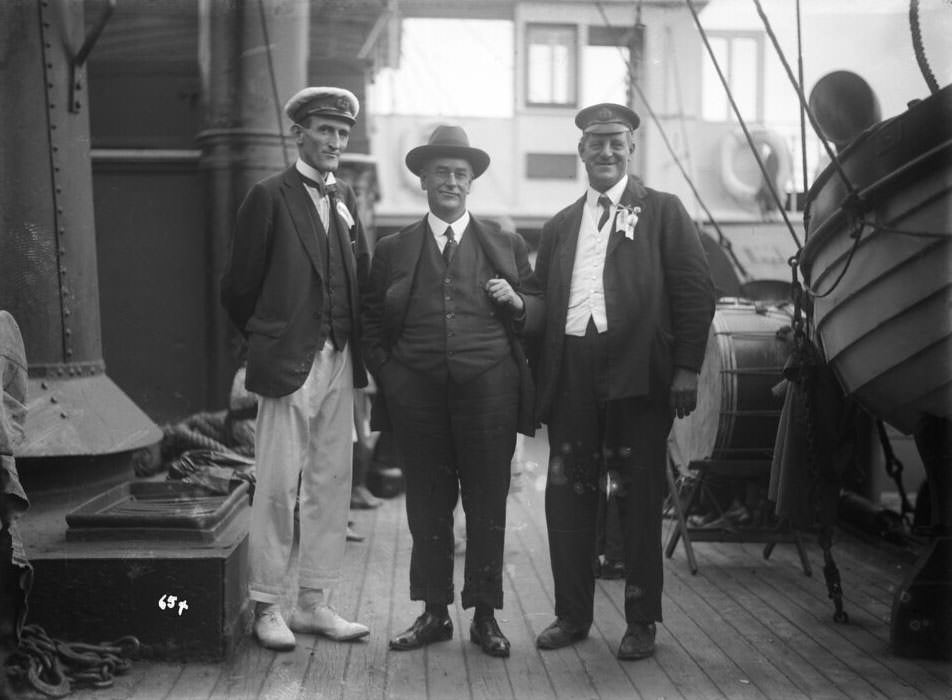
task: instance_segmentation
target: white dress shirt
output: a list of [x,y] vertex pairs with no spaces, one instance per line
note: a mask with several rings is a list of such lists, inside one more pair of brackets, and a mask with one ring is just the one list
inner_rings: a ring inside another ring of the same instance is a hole
[[[330,205],[329,199],[326,195],[321,196],[316,188],[305,183],[305,189],[314,203],[321,221],[326,231],[329,230]],[[331,171],[323,174],[299,158],[298,158],[295,164],[296,169],[304,176],[316,181],[324,181],[325,185],[331,185],[336,183],[336,179]]]
[[[614,210],[620,201],[629,181],[627,175],[603,194],[588,187],[582,214],[572,275],[565,328],[565,335],[585,336],[589,318],[593,319],[599,334],[607,331],[607,319],[603,275],[608,241],[611,234],[614,221]],[[600,230],[596,225],[604,210],[597,201],[602,194],[606,195],[612,203],[609,217]]]
[[470,215],[467,209],[456,221],[449,223],[444,221],[430,211],[427,216],[427,222],[434,236],[441,254],[447,242],[445,234],[447,227],[451,227],[453,231],[455,241],[459,244],[468,225],[470,220]]

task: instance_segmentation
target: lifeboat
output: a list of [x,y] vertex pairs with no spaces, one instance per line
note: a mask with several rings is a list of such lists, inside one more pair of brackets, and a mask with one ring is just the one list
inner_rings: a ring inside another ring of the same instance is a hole
[[811,298],[813,323],[825,356],[845,390],[873,414],[905,433],[916,433],[927,415],[952,419],[952,88],[950,84],[923,100],[911,104],[905,113],[871,126],[845,146],[837,158],[841,167],[831,164],[822,172],[808,193],[805,218],[807,238],[798,260]]

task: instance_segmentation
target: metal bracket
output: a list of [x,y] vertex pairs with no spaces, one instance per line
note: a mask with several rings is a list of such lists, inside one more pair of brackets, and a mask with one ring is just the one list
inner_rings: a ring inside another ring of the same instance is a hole
[[78,113],[82,104],[79,98],[79,93],[85,88],[85,62],[116,7],[117,0],[107,0],[102,12],[92,29],[87,35],[82,45],[70,62],[70,76],[68,108],[71,113]]

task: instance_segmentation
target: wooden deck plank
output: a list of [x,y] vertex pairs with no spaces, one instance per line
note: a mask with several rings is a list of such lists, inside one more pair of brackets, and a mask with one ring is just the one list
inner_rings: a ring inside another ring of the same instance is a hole
[[[709,607],[704,598],[709,594],[709,583],[702,579],[704,588],[698,592],[691,590],[676,576],[668,576],[666,583],[667,597],[673,605],[669,605],[666,610],[679,609],[698,629],[711,644],[717,647],[727,664],[719,664],[714,668],[722,676],[717,681],[720,688],[730,697],[762,697],[771,698],[791,690],[779,683],[779,675],[766,658],[746,640],[731,633],[728,617]],[[705,669],[713,679],[713,670]]]
[[361,700],[384,697],[387,682],[388,648],[391,613],[394,601],[393,591],[400,589],[394,578],[402,528],[402,508],[387,504],[358,516],[356,525],[368,538],[365,544],[363,587],[356,610],[356,619],[371,628],[366,644],[355,646],[351,654],[341,700]]
[[[883,629],[888,629],[888,625],[871,616],[851,616],[849,624],[837,624],[829,621],[829,613],[823,603],[810,595],[804,595],[803,589],[787,577],[780,576],[774,571],[766,569],[763,578],[776,590],[785,592],[789,605],[796,606],[811,616],[814,629],[819,629],[825,626],[834,629],[839,638],[856,649],[858,658],[863,659],[863,673],[888,694],[889,688],[896,688],[892,697],[907,697],[913,689],[922,696],[941,700],[949,698],[949,686],[935,678],[915,661],[898,657],[890,653]],[[879,635],[872,630],[880,628]]]
[[258,697],[275,660],[276,654],[261,647],[249,632],[239,645],[232,659],[225,663],[222,673],[209,696],[210,700],[240,700]]
[[[848,557],[842,557],[838,551],[834,550],[833,555],[840,576],[845,598],[854,610],[862,610],[865,614],[888,623],[891,615],[891,599],[896,584],[886,584],[888,572],[880,572],[872,576],[870,566]],[[815,574],[811,577],[791,578],[791,582],[796,582],[807,593],[820,600],[825,602],[832,614],[834,608],[829,598],[823,573],[822,551],[816,546],[808,546],[808,552]],[[795,561],[792,552],[775,550],[771,560],[780,565],[788,564]],[[749,545],[742,545],[741,549],[753,564],[759,553]],[[795,566],[800,566],[797,559]]]
[[[529,570],[513,578],[514,587],[522,607],[525,611],[533,640],[554,619],[550,569],[547,548],[543,551],[539,538],[535,535],[536,525],[517,531],[517,545],[532,553]],[[544,672],[547,676],[555,698],[591,698],[598,697],[590,672],[579,653],[582,648],[594,644],[595,640],[590,638],[575,645],[558,650],[536,651],[540,664],[540,673]],[[526,514],[530,523],[536,521],[529,510]],[[526,501],[519,500],[522,507],[527,507]]]
[[[391,503],[398,508],[401,518],[397,527],[398,537],[398,545],[394,561],[393,580],[390,615],[386,637],[378,641],[386,647],[389,639],[408,627],[423,610],[423,604],[409,600],[409,572],[411,549],[411,539],[406,521],[405,508],[405,500],[401,497]],[[397,652],[387,650],[387,677],[386,698],[406,698],[415,700],[426,697],[432,697],[429,692],[428,663],[428,649]]]
[[[299,693],[288,697],[314,698],[318,688],[331,697],[340,697],[347,685],[352,682],[349,672],[354,654],[361,655],[368,645],[367,638],[346,642],[336,642],[323,637],[297,634],[299,645],[303,642],[309,644],[313,650],[301,678]],[[375,537],[375,519],[364,513],[353,513],[351,517],[355,522],[355,529],[367,538],[362,542],[348,542],[346,554],[342,567],[340,584],[333,593],[329,602],[344,619],[361,621],[359,612],[369,570],[369,550]]]
[[804,617],[796,608],[785,607],[780,603],[786,600],[765,583],[765,573],[771,567],[779,567],[783,576],[789,580],[811,580],[794,573],[797,565],[792,558],[789,562],[764,562],[761,558],[755,566],[750,557],[744,555],[743,548],[735,545],[720,547],[712,546],[712,554],[722,558],[704,574],[720,578],[725,589],[747,591],[751,600],[760,601],[759,609],[771,622],[771,629],[784,638],[787,644],[809,659],[816,669],[829,677],[836,686],[853,697],[865,698],[869,697],[882,698],[891,697],[881,692],[848,663],[849,658],[842,658],[820,642],[813,633],[814,628],[821,624],[833,624],[829,613],[824,621]]
[[[711,566],[704,571],[704,579],[711,584],[703,589],[706,603],[726,614],[732,632],[745,639],[767,657],[774,668],[789,680],[793,687],[808,697],[818,700],[840,700],[849,697],[792,645],[778,631],[785,621],[773,614],[772,610],[758,599],[748,593],[746,588],[726,578],[717,566]],[[687,572],[672,572],[687,587],[697,590],[697,579]],[[730,585],[724,585],[726,581],[730,581]]]
[[196,698],[207,698],[217,683],[222,671],[222,666],[218,664],[203,664],[187,663],[178,678],[165,697],[169,700],[174,700]]
[[762,647],[778,647],[776,653],[784,657],[783,663],[789,664],[788,676],[796,680],[798,686],[812,697],[822,698],[827,697],[834,698],[843,697],[856,698],[883,697],[863,679],[859,678],[836,657],[829,654],[807,634],[758,596],[760,586],[755,569],[738,571],[736,567],[710,567],[703,574],[723,592],[734,597],[762,629],[743,630],[745,635],[760,642]]
[[863,637],[869,638],[869,633],[860,629],[866,625],[879,623],[869,619],[851,619],[850,625],[841,625],[833,622],[828,609],[814,599],[804,602],[797,599],[795,591],[800,589],[791,588],[789,572],[777,573],[768,562],[758,569],[759,588],[762,598],[825,649],[827,653],[836,657],[856,675],[857,680],[864,679],[885,696],[891,698],[917,698],[924,697],[917,689],[895,674],[889,667],[888,650],[879,641],[872,646],[854,643]]
[[[889,613],[893,592],[912,561],[838,535],[833,552],[841,573],[850,625],[835,624],[822,575],[822,553],[813,541],[807,546],[814,577],[803,576],[795,548],[778,544],[769,560],[763,560],[761,544],[707,542],[694,545],[700,571],[691,575],[682,549],[665,562],[664,623],[658,626],[658,650],[651,659],[622,663],[614,656],[624,630],[623,581],[598,581],[591,638],[563,650],[543,652],[535,648],[535,636],[553,620],[553,590],[544,513],[544,465],[547,461],[544,431],[540,439],[527,441],[524,457],[536,465],[524,480],[524,490],[509,501],[504,582],[505,606],[496,616],[512,644],[512,655],[504,661],[486,656],[467,637],[472,611],[462,611],[458,593],[451,611],[456,629],[453,641],[406,653],[389,651],[388,640],[411,623],[423,606],[407,599],[410,544],[403,497],[390,499],[378,510],[354,512],[357,529],[368,536],[367,542],[348,545],[343,585],[332,602],[344,616],[370,625],[371,635],[360,643],[341,644],[302,635],[296,652],[281,655],[262,649],[249,634],[242,639],[233,657],[225,663],[178,663],[139,661],[109,689],[75,691],[77,700],[121,700],[132,697],[194,700],[254,698],[344,700],[528,698],[681,700],[804,698],[821,700],[952,699],[952,663],[895,657],[888,650]],[[461,582],[463,558],[457,557],[454,581]]]
[[[615,656],[624,628],[623,622],[617,619],[617,611],[612,608],[608,614],[611,632],[607,638],[597,612],[590,633],[589,639],[574,646],[579,662],[588,677],[597,697],[635,697],[636,691],[630,678]],[[554,583],[552,579],[544,511],[544,492],[531,490],[526,492],[521,500],[528,527],[522,531],[523,543],[540,562],[535,570],[539,573],[539,584],[545,590],[547,599],[552,601],[549,615],[542,626],[543,630],[554,618]],[[595,598],[596,612],[600,605],[609,609],[611,605],[605,601],[606,592],[597,588]],[[543,657],[551,655],[552,651],[539,652]]]
[[[624,612],[624,580],[601,581],[597,579],[594,606],[595,625],[603,642],[603,648],[596,651],[606,659],[605,664],[613,671],[602,679],[602,685],[596,685],[601,697],[621,697],[625,689],[630,687],[642,698],[655,698],[662,697],[668,700],[683,698],[682,694],[667,674],[661,659],[656,655],[649,658],[635,661],[619,661],[616,656],[618,647],[627,628]],[[658,623],[657,628],[661,631],[664,627]]]
[[[703,628],[709,629],[712,637],[716,635],[722,648],[745,674],[747,679],[758,688],[769,698],[782,697],[793,698],[809,696],[790,679],[785,654],[773,654],[769,644],[762,644],[764,640],[757,635],[744,634],[759,629],[751,623],[749,614],[741,604],[730,595],[724,595],[706,578],[699,579],[693,576],[676,573],[670,577],[672,596],[683,602],[688,599],[687,591],[693,593],[692,618]],[[748,623],[747,628],[742,627],[744,622]]]
[[539,699],[557,697],[541,652],[535,645],[536,634],[547,625],[551,618],[551,603],[545,595],[539,595],[539,580],[532,560],[536,553],[523,545],[522,533],[529,525],[519,495],[510,502],[510,519],[515,524],[507,533],[507,547],[514,552],[508,557],[504,570],[508,586],[505,612],[507,621],[506,632],[512,645],[512,653],[508,662],[510,679],[515,697]]

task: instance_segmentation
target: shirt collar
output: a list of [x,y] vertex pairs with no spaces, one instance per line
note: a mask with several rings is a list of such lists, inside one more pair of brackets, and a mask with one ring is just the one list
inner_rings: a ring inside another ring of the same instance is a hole
[[442,237],[447,227],[451,226],[458,241],[468,226],[471,217],[467,209],[456,221],[450,223],[444,221],[431,212],[428,212],[427,219],[428,224],[431,230],[436,237]]
[[586,194],[586,201],[589,206],[593,208],[597,206],[598,198],[603,194],[608,196],[614,206],[618,205],[628,184],[629,177],[626,173],[616,184],[603,193],[596,191],[589,184]]
[[322,173],[305,162],[300,157],[296,160],[295,167],[299,173],[313,180],[322,181],[327,185],[336,184],[336,178],[332,172]]

